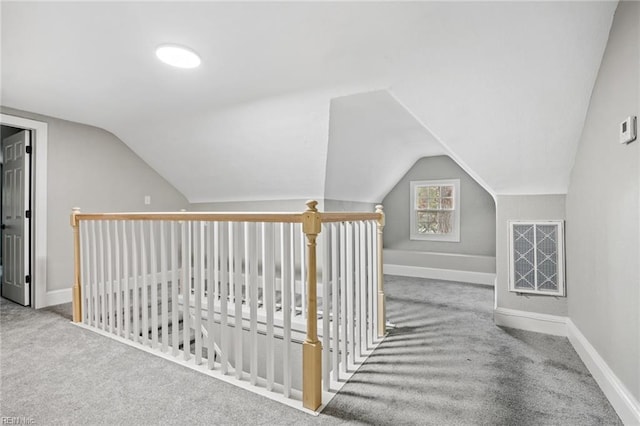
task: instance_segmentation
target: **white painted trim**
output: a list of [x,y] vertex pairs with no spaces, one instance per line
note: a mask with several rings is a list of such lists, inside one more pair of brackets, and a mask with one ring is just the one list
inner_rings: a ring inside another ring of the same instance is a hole
[[567,336],[567,317],[544,314],[503,308],[496,308],[494,311],[494,321],[496,325],[558,336]]
[[427,251],[417,251],[404,249],[384,248],[383,250],[385,254],[389,253],[390,255],[403,254],[403,253],[430,256],[434,256],[446,258],[461,258],[468,259],[491,260],[495,264],[495,256],[481,255],[474,254],[452,253],[441,252]]
[[72,302],[72,293],[71,288],[66,288],[68,289],[64,289],[49,291],[46,292],[46,296],[44,300],[44,306],[50,306],[57,305],[65,303],[69,303]]
[[567,321],[567,337],[582,360],[625,425],[631,425],[635,424],[640,425],[640,403],[625,386],[610,368],[602,357],[598,353],[576,326],[570,318]]
[[384,264],[383,267],[384,274],[413,277],[425,278],[460,282],[480,284],[494,287],[497,274],[480,272],[444,269],[424,267],[390,264]]
[[625,425],[640,425],[640,403],[620,380],[583,334],[579,330],[570,318],[522,311],[503,308],[495,308],[494,313],[494,320],[496,325],[555,335],[567,337],[575,350]]
[[26,129],[34,130],[33,149],[35,166],[33,184],[34,193],[33,204],[33,211],[35,232],[32,241],[33,245],[32,264],[32,281],[35,285],[35,293],[32,287],[32,296],[35,295],[35,300],[32,300],[32,306],[39,308],[47,306],[47,254],[47,169],[48,147],[48,123],[5,114],[0,114],[0,124]]

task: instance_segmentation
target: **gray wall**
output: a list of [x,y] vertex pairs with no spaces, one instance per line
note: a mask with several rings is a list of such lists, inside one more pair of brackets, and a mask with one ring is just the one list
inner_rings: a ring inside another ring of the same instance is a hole
[[618,125],[629,115],[640,115],[640,2],[624,1],[618,5],[607,46],[593,92],[573,170],[567,200],[567,269],[570,318],[637,400],[640,399],[640,232],[639,228],[640,216],[639,194],[640,190],[640,144],[638,140],[628,145],[618,144]]
[[374,212],[377,203],[371,203],[350,201],[329,199],[324,199],[324,205],[325,211],[330,212],[338,212],[342,211],[357,212]]
[[[291,200],[273,200],[251,201],[225,202],[193,203],[188,208],[193,211],[217,211],[240,212],[301,212],[306,210],[306,202],[309,200],[299,199]],[[317,210],[326,212],[337,211],[375,212],[375,204],[369,203],[335,200],[326,199],[324,200],[318,200]]]
[[499,195],[497,199],[496,236],[497,241],[496,254],[496,301],[497,307],[552,315],[567,316],[567,297],[561,297],[524,294],[520,295],[509,291],[509,236],[508,221],[513,220],[565,220],[565,195]]
[[[384,248],[429,252],[491,256],[495,256],[496,235],[495,230],[495,204],[492,196],[450,158],[446,156],[425,157],[417,161],[405,175],[385,197],[383,203],[386,216],[386,224],[384,230]],[[409,239],[410,195],[410,180],[460,179],[461,207],[461,225],[460,242],[414,241]]]
[[[47,200],[47,254],[47,290],[70,288],[73,282],[73,255],[72,232],[68,222],[72,207],[79,207],[86,212],[151,211],[174,211],[188,206],[187,199],[152,169],[120,140],[112,134],[99,128],[8,108],[0,107],[2,113],[40,121],[48,123]],[[144,195],[151,195],[152,205],[144,205]]]
[[[299,199],[288,200],[272,200],[250,201],[224,202],[196,203],[190,203],[189,210],[194,211],[217,212],[217,211],[232,212],[302,212],[306,210],[306,202],[309,200]],[[323,211],[323,204],[321,200],[316,200],[320,202],[317,207],[318,211]]]

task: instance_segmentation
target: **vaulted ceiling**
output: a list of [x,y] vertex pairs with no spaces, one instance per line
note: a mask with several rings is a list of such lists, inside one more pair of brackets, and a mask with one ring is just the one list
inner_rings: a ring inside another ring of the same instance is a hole
[[[116,135],[193,202],[306,198],[313,197],[378,202],[420,156],[448,154],[492,193],[564,193],[592,91],[617,2],[267,2],[1,2],[0,7],[2,30],[1,105],[102,127]],[[202,56],[202,65],[194,70],[173,69],[157,61],[153,50],[165,42],[189,46]]]

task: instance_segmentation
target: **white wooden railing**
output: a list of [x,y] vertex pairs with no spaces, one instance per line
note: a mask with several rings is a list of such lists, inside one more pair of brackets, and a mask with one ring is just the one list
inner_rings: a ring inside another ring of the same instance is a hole
[[382,263],[382,231],[385,218],[380,205],[374,213],[322,213],[317,211],[315,201],[310,201],[303,213],[83,213],[74,208],[71,218],[75,245],[74,322],[210,374],[272,396],[278,394],[290,401],[302,401],[303,407],[316,411],[334,393],[355,370],[385,334],[385,323]]

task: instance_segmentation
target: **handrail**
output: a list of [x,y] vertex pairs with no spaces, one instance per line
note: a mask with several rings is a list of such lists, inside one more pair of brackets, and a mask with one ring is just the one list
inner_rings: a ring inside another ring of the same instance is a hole
[[366,220],[381,220],[381,213],[355,212],[320,212],[319,215],[322,223],[341,222],[357,221]]
[[[302,223],[304,214],[292,212],[223,212],[133,212],[111,213],[82,213],[78,210],[72,213],[72,227],[75,221],[86,220],[146,220],[179,221],[183,220],[198,221],[213,221],[226,222],[230,221],[245,222],[297,223]],[[381,220],[381,213],[355,212],[318,212],[321,223],[367,220]]]
[[186,220],[191,221],[246,222],[296,223],[302,223],[302,213],[259,213],[237,212],[145,212],[105,213],[82,213],[78,212],[72,214],[72,227],[75,219],[76,221],[85,220],[147,220],[170,221],[182,221]]
[[322,405],[322,343],[318,340],[317,309],[317,276],[316,241],[324,223],[367,221],[375,221],[377,225],[377,264],[377,306],[378,312],[377,333],[379,338],[385,336],[385,298],[383,286],[382,231],[385,224],[385,217],[381,205],[377,205],[375,213],[361,212],[317,212],[317,201],[311,200],[306,203],[308,209],[301,213],[292,212],[278,213],[232,212],[137,212],[115,213],[81,213],[79,208],[74,208],[70,218],[73,229],[74,250],[73,322],[82,322],[82,310],[80,226],[80,221],[186,221],[300,223],[307,240],[307,264],[306,277],[307,299],[307,335],[303,347],[303,407],[316,411]]

